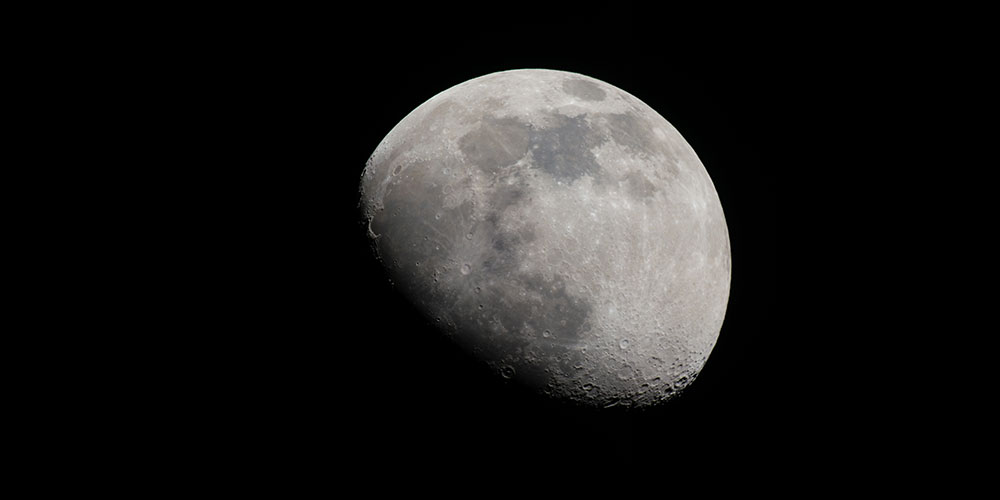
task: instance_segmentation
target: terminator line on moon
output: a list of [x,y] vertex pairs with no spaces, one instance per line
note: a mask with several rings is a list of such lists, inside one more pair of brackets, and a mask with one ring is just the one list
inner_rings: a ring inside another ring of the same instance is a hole
[[599,407],[624,406],[645,407],[670,399],[695,379],[717,341],[727,307],[730,283],[729,237],[720,201],[705,167],[676,129],[642,101],[604,82],[575,73],[532,69],[499,72],[473,79],[438,94],[408,114],[378,145],[361,176],[361,206],[374,251],[399,291],[455,341],[502,376],[555,399]]

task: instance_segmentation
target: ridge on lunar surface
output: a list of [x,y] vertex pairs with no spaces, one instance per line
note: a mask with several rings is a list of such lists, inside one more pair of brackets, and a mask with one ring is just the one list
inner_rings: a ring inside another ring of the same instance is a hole
[[675,128],[640,100],[606,83],[579,74],[548,70],[513,70],[478,77],[441,92],[411,112],[380,143],[366,165],[361,181],[361,207],[375,251],[398,289],[451,338],[493,368],[497,374],[551,397],[597,407],[621,406],[642,407],[670,399],[696,378],[716,343],[725,316],[730,284],[729,238],[720,200],[704,166]]

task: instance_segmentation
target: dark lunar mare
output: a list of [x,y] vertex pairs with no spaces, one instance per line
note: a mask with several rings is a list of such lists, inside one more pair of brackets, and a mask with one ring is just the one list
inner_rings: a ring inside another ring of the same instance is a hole
[[562,83],[561,88],[565,93],[578,97],[587,101],[603,101],[607,95],[605,91],[598,85],[593,82],[583,79],[576,78],[567,80]]
[[532,131],[530,138],[532,158],[536,166],[554,178],[569,183],[585,175],[595,176],[601,169],[591,149],[600,145],[608,139],[593,130],[587,121],[587,115],[583,114],[571,117],[550,113],[549,118],[556,122],[555,126]]

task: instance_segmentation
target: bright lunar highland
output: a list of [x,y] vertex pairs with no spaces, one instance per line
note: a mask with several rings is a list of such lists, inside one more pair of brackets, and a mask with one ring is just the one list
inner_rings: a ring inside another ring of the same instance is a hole
[[671,399],[696,378],[717,342],[727,308],[731,271],[729,236],[720,200],[703,163],[674,127],[642,101],[620,89],[590,77],[562,71],[528,69],[489,74],[452,87],[420,105],[391,130],[371,156],[361,178],[361,209],[372,245],[395,287],[446,334],[502,377],[552,398],[593,407],[645,407]]

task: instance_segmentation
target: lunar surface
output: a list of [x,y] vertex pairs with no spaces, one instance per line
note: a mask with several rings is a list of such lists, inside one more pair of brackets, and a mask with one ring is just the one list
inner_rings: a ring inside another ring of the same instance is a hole
[[378,145],[362,173],[360,205],[373,247],[395,287],[447,335],[504,378],[555,399],[596,407],[645,407],[669,400],[694,381],[716,344],[727,308],[731,273],[729,237],[720,200],[704,165],[673,125],[637,98],[607,83],[575,73],[534,69],[499,72],[476,78],[441,92],[411,112]]

